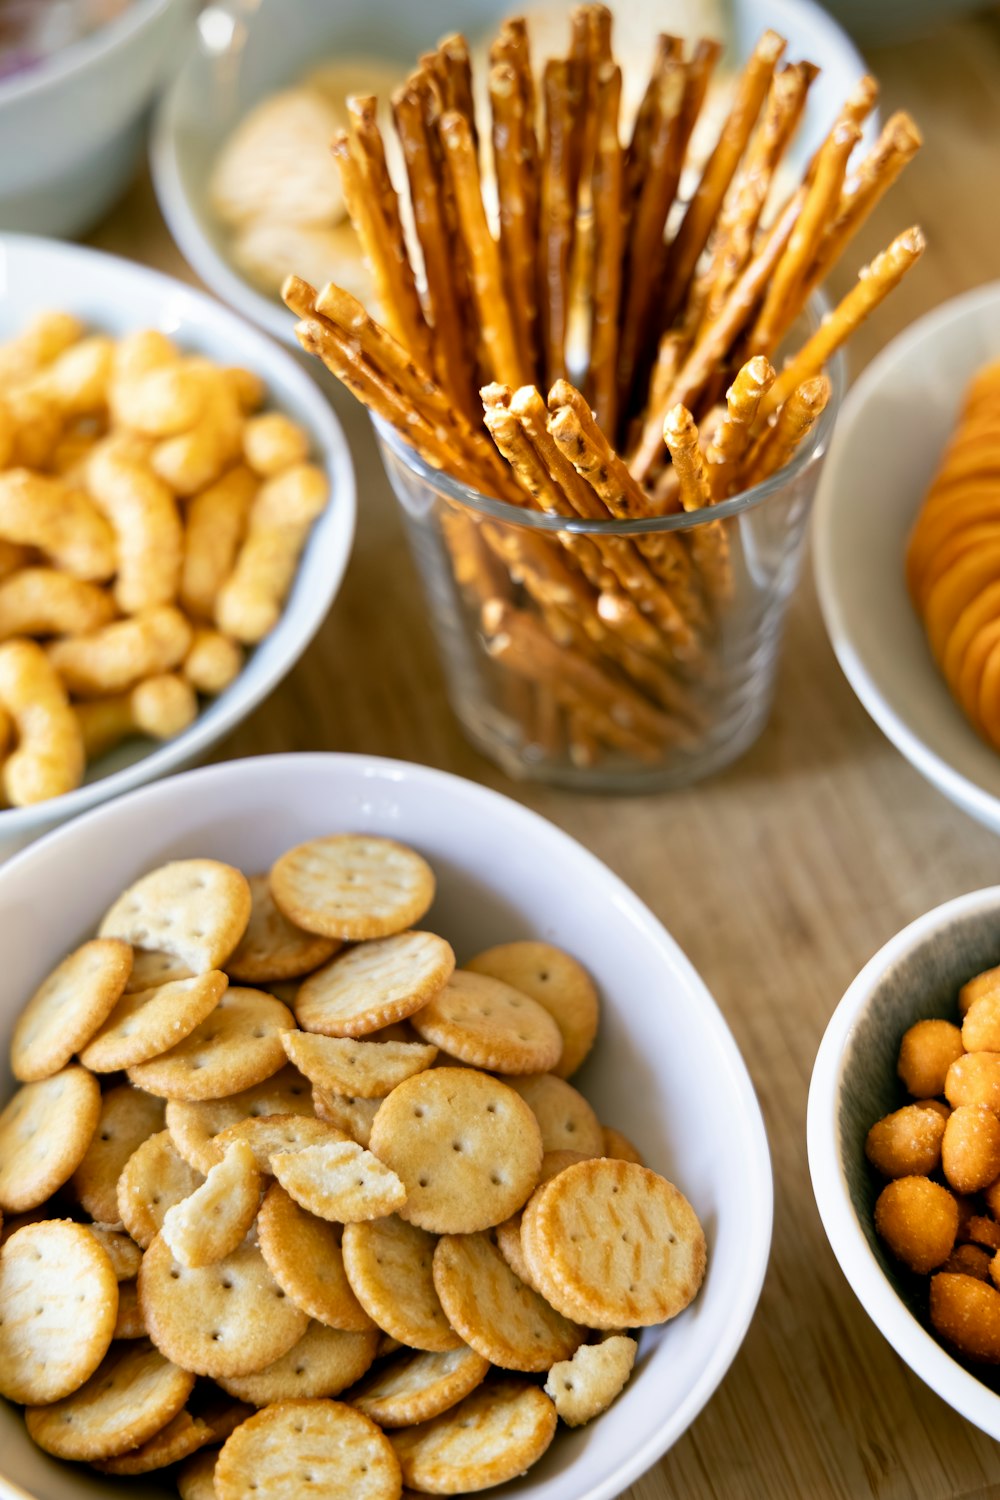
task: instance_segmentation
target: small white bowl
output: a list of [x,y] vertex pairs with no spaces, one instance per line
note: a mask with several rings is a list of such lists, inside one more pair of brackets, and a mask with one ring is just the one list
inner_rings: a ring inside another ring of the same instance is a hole
[[239,723],[287,675],[314,636],[334,600],[350,554],[355,522],[355,481],[349,450],[341,426],[315,383],[293,358],[210,298],[162,274],[97,251],[29,237],[0,234],[0,341],[21,329],[35,312],[52,307],[65,308],[98,330],[120,333],[139,327],[158,327],[187,349],[198,350],[223,363],[246,365],[266,380],[269,404],[285,411],[311,433],[313,458],[327,471],[332,499],[313,529],[279,625],[249,655],[241,674],[222,695],[208,703],[188,730],[161,745],[135,740],[95,764],[83,786],[60,798],[28,807],[0,810],[0,859],[54,825],[107,799],[193,762]]
[[[266,868],[282,850],[304,839],[339,830],[366,831],[410,842],[431,861],[439,890],[425,924],[453,941],[460,963],[485,946],[518,937],[536,937],[568,948],[592,972],[603,999],[598,1043],[576,1081],[600,1114],[635,1140],[651,1165],[677,1183],[698,1212],[708,1239],[707,1279],[693,1305],[671,1323],[643,1332],[635,1374],[619,1400],[599,1420],[575,1432],[561,1431],[542,1462],[502,1491],[523,1500],[613,1500],[679,1438],[711,1397],[739,1349],[756,1306],[768,1258],[772,1217],[772,1181],[765,1131],[749,1076],[721,1013],[690,963],[653,915],[613,873],[555,826],[492,790],[424,767],[360,756],[301,755],[255,758],[200,770],[130,795],[73,822],[0,869],[0,942],[5,968],[0,1034],[4,1062],[14,1017],[52,963],[87,934],[119,891],[143,872],[171,858],[202,855],[233,861],[249,872]],[[17,1409],[0,1402],[0,1498],[72,1500],[108,1494],[107,1482],[83,1468],[54,1462],[32,1445]],[[153,1476],[127,1490],[137,1500],[151,1500],[163,1492]]]
[[[910,1275],[890,1256],[875,1233],[872,1211],[883,1181],[868,1165],[863,1149],[867,1131],[876,1120],[908,1101],[895,1072],[900,1039],[911,1024],[928,1017],[956,1018],[958,987],[977,973],[1000,962],[1000,886],[967,894],[932,910],[899,932],[873,957],[850,986],[830,1020],[814,1063],[808,1101],[807,1126],[808,1159],[814,1195],[828,1240],[850,1286],[875,1325],[909,1367],[950,1406],[996,1440],[1000,1440],[1000,1394],[952,1356],[934,1334],[916,1289],[927,1280]],[[995,1382],[995,1373],[985,1371],[986,1381]]]
[[122,15],[79,42],[67,46],[36,67],[0,82],[0,229],[72,237],[92,226],[121,192],[134,169],[141,150],[145,110],[179,54],[193,15],[192,0],[133,0]]
[[[180,249],[202,280],[218,295],[275,336],[294,346],[294,320],[278,301],[258,291],[231,262],[227,249],[227,231],[211,211],[208,187],[217,153],[240,118],[262,98],[297,81],[305,72],[327,58],[364,55],[398,62],[401,79],[414,67],[418,55],[445,33],[463,30],[472,44],[493,31],[500,17],[513,13],[512,0],[423,0],[420,5],[399,6],[398,0],[365,0],[364,5],[323,6],[312,0],[217,0],[201,13],[193,47],[158,109],[150,150],[154,184],[163,214]],[[845,34],[814,0],[732,0],[721,9],[728,27],[726,62],[740,68],[763,30],[771,26],[788,40],[788,58],[808,58],[822,65],[788,160],[801,169],[830,125],[847,93],[867,69]],[[683,0],[669,0],[629,7],[619,0],[621,28],[675,31],[681,25],[694,32],[697,24]],[[865,139],[870,142],[877,124],[874,118],[866,126]],[[559,4],[545,8],[549,17]]]
[[904,561],[907,539],[954,425],[966,382],[981,365],[1000,356],[1000,281],[952,299],[918,321],[883,350],[852,388],[842,408],[820,483],[814,518],[814,565],[820,603],[830,640],[844,672],[867,712],[908,760],[944,794],[980,822],[1000,833],[1000,755],[978,736],[952,698],[934,662],[905,585]]

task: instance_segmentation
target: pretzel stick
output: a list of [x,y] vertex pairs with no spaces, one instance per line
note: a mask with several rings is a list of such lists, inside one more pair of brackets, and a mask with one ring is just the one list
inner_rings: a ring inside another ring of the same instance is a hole
[[492,116],[492,138],[500,217],[500,251],[506,296],[513,313],[521,360],[531,379],[536,374],[538,365],[537,250],[537,220],[538,208],[536,184],[531,174],[531,150],[527,143],[526,103],[518,74],[510,64],[503,63],[492,66],[489,81]]
[[778,411],[774,425],[761,434],[750,453],[741,477],[742,488],[749,488],[784,467],[798,446],[809,432],[828,403],[832,387],[827,376],[819,375],[806,380],[792,392]]
[[716,319],[702,328],[671,388],[658,409],[648,409],[639,441],[629,463],[630,472],[638,482],[644,481],[663,453],[662,422],[671,406],[680,403],[693,410],[717,370],[722,367],[729,352],[755,308],[786,246],[807,190],[801,187],[787,204],[768,234],[763,245],[737,280]]
[[680,38],[662,32],[657,37],[653,66],[634,121],[632,135],[625,153],[624,172],[624,207],[629,221],[648,171],[652,142],[658,125],[661,93],[661,81],[668,61],[681,61],[683,53],[683,44]]
[[[871,75],[862,75],[855,84],[842,106],[836,123],[862,126],[876,104],[879,93],[878,81]],[[808,166],[803,180],[808,184],[814,176],[820,152],[822,148],[822,144],[814,153]]]
[[489,56],[491,65],[504,64],[512,68],[517,79],[523,106],[525,169],[534,191],[537,216],[537,186],[539,171],[539,152],[536,127],[537,101],[534,74],[532,69],[527,25],[524,17],[514,17],[505,21],[491,47]]
[[757,420],[765,419],[779,407],[803,381],[820,372],[830,358],[899,282],[924,251],[926,241],[919,227],[913,226],[901,234],[859,274],[858,282],[781,372],[761,402]]
[[418,74],[392,96],[394,119],[406,162],[417,235],[422,249],[425,271],[425,300],[433,331],[434,372],[453,400],[470,418],[477,419],[476,372],[470,359],[460,296],[460,283],[450,257],[451,238],[442,199],[440,175],[436,166],[437,141],[429,135],[425,118],[429,108],[427,81]]
[[441,117],[439,132],[455,197],[462,237],[472,274],[472,284],[480,328],[494,378],[511,385],[521,384],[527,373],[522,365],[509,304],[504,298],[498,248],[490,232],[481,194],[478,165],[468,122],[458,112],[448,112]]
[[623,227],[622,202],[622,152],[618,131],[621,85],[621,69],[606,63],[599,70],[595,114],[597,128],[593,174],[594,266],[591,305],[590,355],[586,391],[599,424],[609,433],[615,430],[617,382],[616,359],[622,275]]
[[786,45],[785,40],[769,29],[760,38],[743,72],[732,108],[669,250],[664,276],[663,315],[665,323],[670,324],[682,305],[695,267],[745,148],[767,92],[774,69]]
[[571,175],[570,63],[566,60],[552,59],[546,63],[543,79],[544,115],[544,133],[541,160],[541,185],[539,239],[539,278],[543,352],[542,366],[546,385],[565,375],[565,350],[568,321],[569,265],[575,214]]
[[[677,405],[668,413],[664,427],[664,440],[670,453],[677,476],[680,502],[686,512],[710,507],[712,503],[711,489],[699,442],[698,429],[689,411],[683,405]],[[723,523],[706,521],[685,534],[690,544],[695,563],[702,575],[710,599],[717,605],[731,597],[733,589],[728,540]]]
[[502,563],[486,545],[480,533],[480,528],[472,517],[450,503],[441,506],[440,515],[441,530],[450,556],[455,579],[460,588],[471,600],[477,609],[492,598],[509,598],[511,591],[511,580]]
[[840,198],[849,157],[860,136],[860,128],[853,123],[837,123],[818,152],[815,169],[803,207],[783,255],[770,282],[760,313],[748,337],[748,347],[751,353],[773,353],[786,330],[799,314],[805,299],[805,278]]
[[440,81],[445,112],[459,112],[467,122],[474,150],[478,152],[479,141],[473,93],[471,63],[466,39],[459,32],[443,38],[438,44],[436,73]]
[[[531,709],[529,743],[537,748],[545,759],[553,760],[559,757],[565,745],[564,718],[562,707],[546,685],[541,683],[531,683]],[[577,719],[584,720],[579,709],[567,716],[566,733],[570,731],[572,722]],[[597,744],[594,739],[594,761],[598,758]],[[570,753],[572,758],[572,743],[570,743]]]
[[571,61],[574,65],[578,96],[576,100],[573,142],[576,157],[572,173],[575,201],[574,231],[571,249],[567,299],[571,319],[575,308],[585,308],[591,303],[595,270],[594,171],[599,125],[598,109],[599,75],[603,67],[612,63],[611,44],[612,14],[604,4],[592,3],[579,7],[581,57],[576,59],[577,25],[574,19]]
[[687,728],[704,728],[704,715],[692,698],[690,690],[668,668],[635,649],[617,634],[598,640],[590,638],[577,621],[556,608],[552,607],[545,611],[546,626],[555,640],[564,645],[570,644],[582,654],[598,660],[602,657],[612,662],[642,688],[657,706],[665,710]]
[[836,216],[827,229],[806,280],[807,296],[824,280],[828,272],[877,203],[922,145],[922,136],[914,121],[906,112],[897,112],[887,121],[877,142],[844,187]]
[[595,765],[600,757],[599,741],[592,728],[591,721],[577,709],[570,712],[567,717],[567,735],[569,755],[574,765],[581,769]]
[[729,494],[750,444],[752,431],[761,399],[776,378],[774,369],[764,356],[755,356],[742,366],[726,394],[727,412],[717,425],[705,451],[705,458],[713,504],[717,503]]

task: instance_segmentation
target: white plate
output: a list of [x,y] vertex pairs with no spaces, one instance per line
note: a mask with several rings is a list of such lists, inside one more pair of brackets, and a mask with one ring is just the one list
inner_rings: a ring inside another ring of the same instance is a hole
[[952,698],[933,661],[904,582],[904,554],[908,535],[954,425],[965,384],[981,365],[1000,356],[1000,285],[999,281],[949,301],[914,324],[883,351],[852,388],[842,408],[820,483],[814,522],[815,575],[825,623],[840,665],[865,708],[889,739],[929,781],[977,820],[1000,833],[1000,756],[978,737]]
[[[257,291],[230,262],[226,249],[227,233],[209,208],[208,185],[216,153],[240,118],[263,97],[299,79],[311,66],[339,55],[382,57],[399,64],[401,78],[413,68],[418,54],[446,33],[464,29],[471,42],[492,32],[499,17],[513,12],[512,0],[422,0],[422,4],[401,6],[397,0],[366,0],[363,5],[323,5],[314,0],[219,0],[202,11],[193,48],[158,109],[151,146],[152,169],[157,198],[175,240],[192,267],[214,292],[277,337],[294,345],[294,320],[278,301]],[[787,57],[812,59],[823,67],[810,91],[803,122],[788,158],[801,169],[835,117],[844,98],[865,70],[865,64],[845,34],[814,0],[733,0],[708,10],[709,22],[720,11],[727,26],[728,61],[738,69],[765,28],[772,27],[788,40]],[[634,39],[638,29],[694,32],[706,9],[691,0],[646,0],[641,7],[620,1],[619,30]],[[554,5],[528,5],[527,10],[559,11],[559,0]],[[866,125],[865,141],[873,139],[875,118]]]
[[288,354],[215,301],[172,279],[125,260],[80,247],[15,235],[0,235],[0,341],[19,330],[35,312],[58,305],[99,329],[117,333],[140,327],[158,327],[184,347],[201,351],[221,362],[242,364],[258,372],[267,383],[270,403],[299,421],[311,434],[313,457],[328,473],[331,492],[329,507],[314,525],[280,623],[250,655],[240,675],[220,697],[209,701],[190,728],[161,746],[138,740],[96,763],[86,784],[63,797],[25,808],[0,810],[0,858],[61,821],[122,792],[191,763],[243,720],[292,668],[318,630],[335,597],[350,555],[355,519],[355,483],[350,455],[340,424],[314,382]]
[[[492,790],[424,767],[361,756],[301,755],[254,758],[197,771],[120,799],[60,830],[0,869],[0,947],[5,959],[0,1009],[0,1055],[5,1060],[14,1016],[57,957],[82,939],[125,885],[161,861],[198,854],[231,860],[251,872],[266,868],[287,847],[315,835],[346,830],[373,832],[411,843],[431,861],[438,879],[437,899],[423,923],[451,939],[461,963],[485,946],[519,937],[535,937],[566,947],[591,971],[602,995],[602,1021],[596,1048],[576,1079],[601,1116],[636,1140],[648,1161],[689,1195],[709,1241],[707,1278],[695,1302],[671,1323],[643,1332],[635,1374],[621,1397],[599,1420],[575,1432],[561,1431],[540,1464],[498,1493],[524,1500],[613,1500],[687,1429],[716,1389],[739,1349],[756,1306],[768,1258],[772,1218],[772,1180],[764,1125],[747,1071],[721,1013],[691,964],[649,910],[609,869],[552,824]],[[0,1403],[0,1497],[77,1500],[110,1494],[107,1482],[84,1467],[56,1463],[31,1445],[17,1409]],[[165,1494],[152,1476],[114,1491],[141,1500]]]

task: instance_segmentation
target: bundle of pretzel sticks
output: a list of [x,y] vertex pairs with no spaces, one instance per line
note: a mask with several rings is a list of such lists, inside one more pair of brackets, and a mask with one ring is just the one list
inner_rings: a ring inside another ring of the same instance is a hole
[[[850,160],[878,94],[874,79],[861,78],[791,193],[775,206],[777,177],[818,69],[809,62],[781,63],[785,40],[765,31],[736,82],[728,115],[690,194],[681,201],[691,138],[721,48],[713,41],[660,36],[650,77],[627,142],[621,133],[622,74],[612,55],[612,16],[602,4],[572,10],[568,56],[546,61],[537,90],[524,20],[505,21],[490,50],[490,144],[479,136],[468,47],[460,35],[444,39],[393,97],[394,121],[405,156],[417,243],[408,245],[372,97],[349,99],[350,128],[332,141],[348,207],[378,289],[381,324],[338,286],[316,289],[292,276],[282,290],[300,341],[431,465],[479,491],[522,507],[598,523],[707,510],[783,468],[830,399],[824,364],[915,263],[925,243],[918,227],[905,230],[859,274],[858,283],[777,373],[772,363],[810,297],[922,140],[908,114],[892,115],[872,148],[853,167]],[[440,517],[455,574],[494,659],[538,689],[533,733],[545,750],[587,765],[609,747],[651,762],[703,732],[707,694],[699,693],[727,605],[739,588],[727,521],[708,519],[686,529],[617,535],[545,532],[495,523],[455,505]],[[492,150],[499,222],[490,223],[481,164]]]

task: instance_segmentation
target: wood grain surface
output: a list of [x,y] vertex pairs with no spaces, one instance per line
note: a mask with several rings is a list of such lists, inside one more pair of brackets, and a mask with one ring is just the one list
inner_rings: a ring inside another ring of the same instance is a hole
[[[749,1066],[765,1113],[776,1177],[775,1235],[770,1269],[755,1321],[730,1373],[706,1410],[662,1462],[627,1492],[631,1500],[741,1500],[876,1496],[891,1500],[1000,1495],[1000,1448],[964,1421],[909,1373],[856,1303],[827,1245],[813,1202],[806,1161],[805,1110],[812,1061],[829,1015],[860,966],[901,926],[941,901],[1000,879],[1000,844],[927,785],[880,734],[854,698],[827,644],[808,568],[791,610],[773,718],[757,746],[727,773],[681,794],[617,799],[583,796],[512,783],[465,744],[449,711],[417,580],[365,417],[342,392],[335,401],[356,457],[360,499],[359,535],[346,583],[314,645],[288,679],[218,751],[218,760],[275,751],[333,749],[399,757],[437,766],[497,787],[566,828],[626,879],[677,938],[719,1000]],[[906,105],[925,131],[926,147],[864,229],[851,264],[860,264],[910,222],[922,223],[930,244],[922,263],[850,347],[853,374],[907,323],[950,296],[1000,275],[1000,16],[994,13],[869,56],[882,85],[882,113]],[[194,280],[163,226],[144,177],[95,235],[93,243]],[[844,292],[854,272],[845,266],[832,280],[835,294]]]

